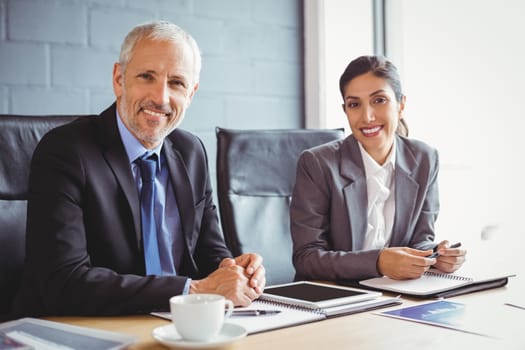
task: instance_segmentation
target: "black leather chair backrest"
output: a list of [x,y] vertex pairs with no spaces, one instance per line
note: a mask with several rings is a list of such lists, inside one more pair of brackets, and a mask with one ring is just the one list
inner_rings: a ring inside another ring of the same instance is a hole
[[289,206],[295,178],[297,160],[303,150],[344,137],[344,129],[324,130],[298,129],[282,130],[237,130],[217,128],[217,178],[218,198],[221,222],[226,242],[235,256],[248,252],[256,252],[262,255],[267,273],[267,285],[290,282],[294,279],[295,272],[292,262],[292,244],[290,232]]
[[8,318],[14,296],[19,286],[25,253],[25,238],[28,180],[30,163],[33,152],[37,144],[45,133],[51,129],[71,121],[75,117],[61,116],[38,116],[0,115],[0,297],[0,321]]

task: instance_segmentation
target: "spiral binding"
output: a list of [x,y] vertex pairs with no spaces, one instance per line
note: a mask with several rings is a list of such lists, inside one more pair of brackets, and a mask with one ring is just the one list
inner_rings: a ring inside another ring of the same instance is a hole
[[292,302],[285,302],[278,300],[272,299],[271,297],[265,296],[264,297],[260,297],[257,301],[266,305],[277,305],[283,308],[287,309],[291,309],[304,311],[317,314],[323,314],[326,312],[321,308],[312,308],[304,306],[305,305],[296,304]]
[[427,277],[428,276],[443,278],[454,280],[465,281],[472,281],[475,279],[471,278],[453,274],[441,273],[434,272],[430,271],[428,271],[424,273]]

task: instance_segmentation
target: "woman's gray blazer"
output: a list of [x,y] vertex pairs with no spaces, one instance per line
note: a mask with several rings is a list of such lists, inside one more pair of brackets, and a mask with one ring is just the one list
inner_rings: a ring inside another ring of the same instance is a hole
[[[304,151],[301,155],[297,165],[296,182],[293,192],[290,211],[293,246],[293,261],[296,271],[296,279],[340,280],[369,278],[379,275],[376,266],[380,249],[365,250],[358,251],[355,247],[361,247],[367,230],[367,188],[363,162],[357,140],[351,135],[345,139],[333,142]],[[434,248],[434,225],[439,209],[439,201],[437,180],[439,164],[438,152],[423,142],[396,136],[395,193],[395,216],[389,247],[406,246],[419,249]]]

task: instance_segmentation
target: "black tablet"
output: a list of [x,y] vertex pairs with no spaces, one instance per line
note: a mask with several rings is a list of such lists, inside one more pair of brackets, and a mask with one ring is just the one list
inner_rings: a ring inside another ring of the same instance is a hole
[[380,292],[366,290],[341,286],[328,284],[305,281],[299,281],[285,284],[270,286],[265,289],[261,299],[293,305],[299,306],[303,306],[311,308],[324,308],[341,305],[368,300],[381,296]]

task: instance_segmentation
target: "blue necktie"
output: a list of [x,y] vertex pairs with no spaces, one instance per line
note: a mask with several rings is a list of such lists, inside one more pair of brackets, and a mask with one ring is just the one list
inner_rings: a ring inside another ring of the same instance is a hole
[[142,185],[140,197],[142,231],[144,246],[144,251],[146,266],[146,275],[161,275],[162,271],[160,261],[157,236],[157,229],[154,214],[155,190],[154,182],[155,180],[157,164],[157,156],[154,154],[147,158],[144,156],[137,159],[140,170],[142,181]]

